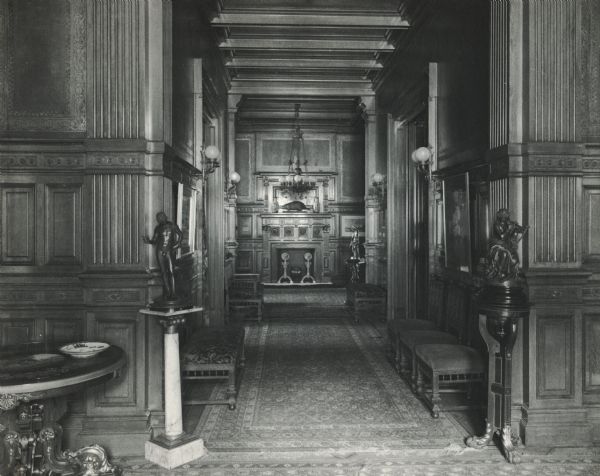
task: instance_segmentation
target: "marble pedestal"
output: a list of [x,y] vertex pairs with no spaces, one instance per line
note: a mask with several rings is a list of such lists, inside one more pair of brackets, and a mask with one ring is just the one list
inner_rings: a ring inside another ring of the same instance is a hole
[[164,357],[165,433],[154,437],[145,443],[145,458],[154,463],[168,469],[172,469],[199,458],[207,453],[202,439],[187,434],[183,432],[182,416],[181,379],[179,349],[179,326],[185,322],[186,315],[204,310],[199,307],[177,310],[166,310],[142,309],[139,313],[152,317],[159,318],[164,328]]

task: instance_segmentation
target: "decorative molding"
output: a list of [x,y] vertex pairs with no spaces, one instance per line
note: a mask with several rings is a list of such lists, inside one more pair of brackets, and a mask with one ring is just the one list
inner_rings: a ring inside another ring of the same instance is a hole
[[531,157],[531,155],[525,163],[526,169],[533,171],[558,171],[562,172],[573,171],[581,171],[582,166],[580,157],[571,157],[567,156],[563,157],[549,156],[539,156]]
[[586,171],[595,171],[600,170],[600,159],[592,159],[584,158],[582,162],[582,168]]
[[94,290],[92,293],[91,301],[96,304],[120,304],[129,303],[134,304],[143,303],[144,299],[141,290],[104,289],[102,290]]
[[84,158],[80,155],[47,155],[30,154],[16,155],[13,154],[9,155],[0,155],[0,169],[15,169],[19,171],[23,169],[33,169],[50,170],[62,169],[70,171],[74,169],[83,169],[84,163]]
[[594,287],[584,287],[581,292],[583,300],[588,301],[600,301],[600,286],[596,286]]
[[533,303],[542,304],[549,301],[568,302],[581,301],[582,297],[582,290],[578,287],[567,286],[561,287],[548,285],[544,287],[535,287],[530,290],[530,298]]
[[144,170],[144,155],[140,153],[131,153],[125,154],[121,153],[101,154],[89,153],[86,157],[86,168],[93,169],[109,169],[112,171],[116,169],[140,170]]
[[37,292],[28,290],[27,291],[17,290],[5,290],[0,292],[0,301],[7,301],[17,303],[33,303],[39,301],[39,297]]

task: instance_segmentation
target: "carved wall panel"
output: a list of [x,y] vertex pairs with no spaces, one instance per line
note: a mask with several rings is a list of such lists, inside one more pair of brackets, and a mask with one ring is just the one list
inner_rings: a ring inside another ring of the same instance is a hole
[[254,162],[254,136],[242,136],[238,135],[235,140],[235,170],[240,174],[241,179],[237,186],[237,194],[239,202],[244,202],[253,201],[253,188],[254,178],[253,174],[254,170],[253,166]]
[[3,185],[1,195],[2,227],[1,233],[2,243],[0,262],[4,264],[23,265],[31,265],[35,264],[36,234],[35,201],[35,189],[33,185],[16,186],[8,185]]
[[584,389],[584,393],[595,393],[600,394],[600,314],[595,313],[584,315]]
[[597,210],[600,210],[600,188],[589,188],[585,187],[583,192],[584,210],[584,233],[583,254],[585,260],[596,260],[600,261],[600,215]]
[[144,363],[143,350],[143,321],[139,320],[139,314],[135,311],[116,310],[111,312],[99,311],[87,314],[91,320],[88,338],[108,342],[122,348],[128,357],[127,365],[122,371],[120,377],[104,385],[102,389],[95,394],[95,407],[105,408],[109,406],[110,410],[100,411],[100,413],[109,413],[113,411],[125,411],[127,406],[137,406],[144,402],[138,401],[144,397],[138,394],[139,365]]
[[73,342],[81,340],[84,338],[84,328],[82,319],[70,318],[46,318],[44,322],[44,326],[45,340],[51,342],[55,342],[59,343],[64,342]]
[[537,359],[537,399],[552,398],[572,398],[574,390],[574,377],[575,373],[574,362],[574,325],[572,316],[548,316],[538,315],[536,322],[537,326],[537,332],[536,336],[537,344],[536,355]]
[[139,215],[143,207],[143,182],[141,176],[133,174],[98,174],[91,177],[91,203],[86,208],[88,214],[87,219],[91,225],[92,240],[91,265],[136,265],[141,263],[142,257],[140,248],[143,243],[141,239],[142,232],[140,222],[144,218]]
[[[257,143],[256,160],[256,170],[260,172],[277,172],[287,174],[292,142],[289,131],[280,133],[257,133],[256,138]],[[334,171],[336,167],[335,146],[335,134],[309,133],[304,132],[304,140],[305,156],[307,160],[307,166],[301,165],[305,172]]]
[[35,337],[35,319],[10,319],[4,320],[3,318],[0,322],[1,341],[3,346],[8,345],[15,345],[36,340]]
[[537,142],[571,142],[576,140],[576,106],[577,60],[577,2],[553,2],[551,9],[543,2],[528,2],[529,16],[529,41],[530,49],[528,53],[529,61],[529,140]]
[[[5,102],[0,102],[0,128],[17,131],[85,132],[86,126],[85,106],[86,56],[85,0],[56,0],[52,2],[41,0],[3,0],[0,4],[0,19],[8,19],[0,23],[0,55],[4,56],[0,73],[0,84],[7,93]],[[44,82],[39,81],[40,76],[46,78]]]
[[46,264],[82,264],[82,246],[81,185],[46,185],[46,237],[45,241],[46,249]]
[[544,267],[569,266],[573,267],[579,265],[581,261],[581,246],[578,237],[578,229],[581,211],[580,182],[578,178],[570,176],[529,177],[529,214],[531,227],[529,245],[530,266]]
[[490,2],[490,88],[490,145],[491,149],[508,143],[508,100],[509,72],[508,63],[509,43],[508,39],[509,33],[509,2]]
[[88,34],[89,42],[88,54],[91,56],[89,78],[90,97],[89,118],[90,124],[89,131],[92,137],[107,138],[137,138],[142,136],[144,123],[143,106],[143,91],[142,84],[144,72],[142,68],[144,58],[143,47],[144,10],[139,0],[120,1],[106,0],[98,0],[89,3],[88,18],[90,29]]
[[338,191],[339,201],[344,202],[353,201],[358,202],[362,201],[365,195],[365,158],[364,141],[357,137],[349,136],[338,136],[338,161],[341,178]]

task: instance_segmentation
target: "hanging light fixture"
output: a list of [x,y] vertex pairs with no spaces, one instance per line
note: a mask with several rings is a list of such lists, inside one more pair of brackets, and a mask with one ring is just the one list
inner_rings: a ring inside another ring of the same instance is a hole
[[303,137],[299,122],[299,116],[300,104],[295,104],[295,125],[292,134],[292,142],[290,156],[288,164],[288,172],[286,176],[280,183],[281,190],[289,193],[298,194],[305,193],[316,188],[315,182],[309,180],[305,180],[301,166],[307,167]]

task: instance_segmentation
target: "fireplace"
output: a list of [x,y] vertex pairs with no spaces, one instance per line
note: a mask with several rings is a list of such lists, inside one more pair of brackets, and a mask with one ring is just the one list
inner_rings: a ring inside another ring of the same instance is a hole
[[[272,281],[277,282],[284,274],[284,261],[283,257],[285,254],[287,267],[286,272],[293,283],[298,283],[310,281],[307,276],[311,277],[313,283],[315,280],[315,248],[306,247],[298,248],[288,248],[276,248],[276,255],[277,257],[274,263],[278,263],[277,267],[274,265],[272,271],[275,271],[275,276],[272,275]],[[308,253],[310,256],[310,264],[309,273],[307,273],[307,261],[305,257]]]
[[[284,280],[289,283],[322,283],[330,281],[330,263],[329,236],[331,215],[322,213],[283,213],[265,213],[261,215],[263,247],[262,256],[262,278],[265,283],[277,283],[283,274],[287,274],[290,279]],[[311,279],[307,278],[305,254],[311,254],[310,273]],[[287,273],[284,273],[282,254],[287,252]]]

